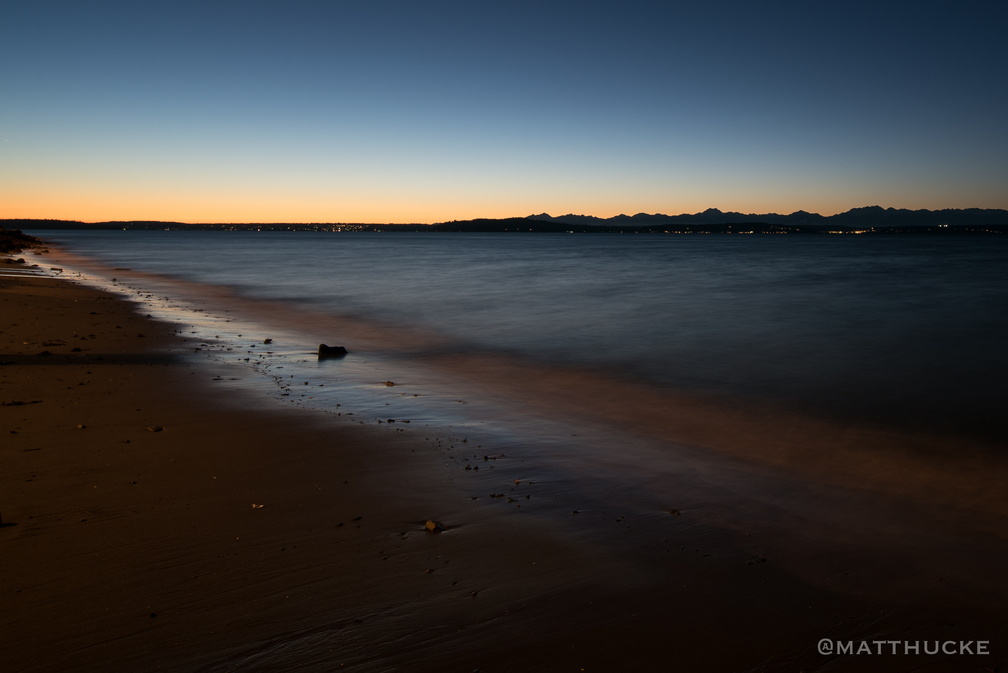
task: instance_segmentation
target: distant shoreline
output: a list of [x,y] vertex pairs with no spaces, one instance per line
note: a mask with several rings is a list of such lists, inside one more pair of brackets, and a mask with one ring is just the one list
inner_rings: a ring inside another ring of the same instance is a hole
[[152,230],[389,232],[558,233],[711,234],[773,235],[788,234],[944,234],[967,235],[1008,233],[1008,210],[988,209],[907,210],[873,207],[855,209],[829,217],[801,211],[788,215],[727,213],[714,209],[691,215],[638,214],[633,216],[621,215],[609,218],[575,215],[555,217],[545,214],[506,218],[482,218],[429,224],[363,223],[192,223],[144,220],[89,222],[53,219],[1,219],[0,228],[39,230]]

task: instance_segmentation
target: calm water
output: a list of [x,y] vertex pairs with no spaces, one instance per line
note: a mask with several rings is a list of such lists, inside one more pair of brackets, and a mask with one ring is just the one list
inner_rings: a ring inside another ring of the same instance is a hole
[[258,232],[92,232],[34,231],[74,251],[122,267],[234,290],[248,299],[280,301],[287,318],[275,313],[273,318],[295,326],[299,314],[325,315],[383,327],[383,339],[369,344],[367,337],[301,333],[306,344],[328,341],[380,358],[423,361],[460,353],[510,361],[560,377],[564,371],[589,369],[602,380],[633,380],[650,388],[736,402],[756,400],[795,408],[809,414],[1002,438],[1007,428],[1001,411],[1008,371],[1004,337],[1008,332],[1008,239],[1001,237],[931,237],[571,235]]

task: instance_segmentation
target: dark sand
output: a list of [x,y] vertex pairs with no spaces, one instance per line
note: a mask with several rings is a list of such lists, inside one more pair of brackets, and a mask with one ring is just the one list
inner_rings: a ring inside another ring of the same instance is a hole
[[[1003,539],[970,529],[942,524],[938,546],[959,545],[959,554],[928,558],[935,548],[903,536],[900,517],[893,516],[892,544],[831,537],[832,522],[902,513],[909,520],[933,515],[927,509],[893,510],[879,497],[850,491],[847,511],[833,490],[823,506],[822,535],[808,536],[821,510],[800,503],[758,526],[691,521],[690,512],[658,512],[644,520],[627,520],[615,511],[536,517],[460,486],[443,459],[444,448],[415,433],[357,425],[237,390],[228,379],[248,375],[187,357],[188,346],[169,327],[138,316],[127,302],[59,279],[0,277],[0,605],[0,671],[748,671],[1006,671],[1006,617]],[[837,640],[989,641],[990,655],[821,655],[816,648],[821,637]],[[428,518],[445,524],[441,534],[424,530]],[[516,484],[506,492],[519,498],[525,485]]]

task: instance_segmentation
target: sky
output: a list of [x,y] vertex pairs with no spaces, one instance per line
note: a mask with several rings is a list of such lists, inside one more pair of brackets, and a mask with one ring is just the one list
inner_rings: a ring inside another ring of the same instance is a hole
[[826,215],[868,205],[903,208],[1008,208],[1008,16],[1000,2],[832,2],[518,1],[258,1],[36,0],[6,3],[0,11],[0,218],[214,222],[428,222],[534,214],[692,213],[710,208],[753,213],[808,211]]

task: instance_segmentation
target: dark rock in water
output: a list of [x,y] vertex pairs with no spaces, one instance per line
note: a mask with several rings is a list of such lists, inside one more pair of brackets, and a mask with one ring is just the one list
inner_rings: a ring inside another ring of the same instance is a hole
[[325,344],[320,344],[318,350],[318,355],[320,358],[325,357],[345,357],[348,353],[346,348],[342,346],[329,346]]

